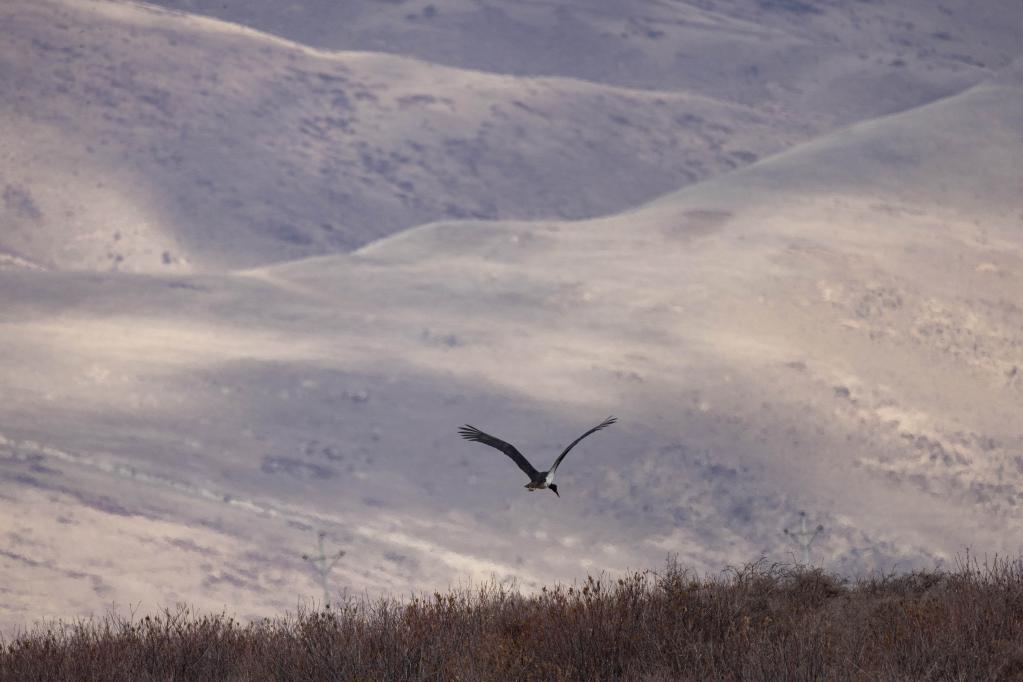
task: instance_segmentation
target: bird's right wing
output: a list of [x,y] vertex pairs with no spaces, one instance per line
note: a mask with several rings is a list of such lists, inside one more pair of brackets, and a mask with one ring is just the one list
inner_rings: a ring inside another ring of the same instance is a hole
[[464,439],[482,443],[488,445],[501,451],[513,460],[526,475],[532,480],[537,477],[539,473],[530,463],[515,447],[508,443],[495,437],[481,431],[476,427],[469,425],[465,425],[459,429],[459,433]]
[[612,415],[598,425],[584,433],[567,446],[554,463],[550,471],[550,475],[551,479],[562,461],[571,449],[585,438],[595,432],[616,423],[617,418]]

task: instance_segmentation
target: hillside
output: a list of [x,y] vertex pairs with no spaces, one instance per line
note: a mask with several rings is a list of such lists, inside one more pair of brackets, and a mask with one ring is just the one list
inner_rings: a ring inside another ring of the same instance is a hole
[[698,94],[636,90],[569,79],[500,76],[376,53],[319,51],[235,25],[131,3],[13,0],[0,7],[0,86],[17,95],[0,100],[0,220],[0,251],[6,262],[27,262],[47,269],[152,272],[221,271],[352,249],[389,234],[440,218],[583,218],[616,211],[770,154],[810,134],[802,123]]
[[581,219],[616,213],[683,186],[707,180],[846,125],[952,96],[993,76],[1018,56],[1019,16],[1012,3],[925,2],[813,3],[746,0],[680,3],[526,3],[499,8],[470,0],[379,2],[165,0],[166,9],[125,1],[9,0],[0,10],[0,87],[13,95],[0,101],[0,267],[167,273],[218,272],[352,250],[383,237],[438,219]]
[[532,76],[566,76],[598,83],[657,90],[695,92],[766,109],[783,108],[786,114],[804,120],[821,119],[840,124],[909,108],[959,90],[990,72],[1003,68],[1019,53],[1017,6],[1003,0],[942,0],[874,0],[866,3],[835,0],[697,0],[666,2],[655,0],[543,0],[526,3],[489,3],[478,0],[402,0],[397,2],[309,0],[287,4],[265,0],[158,0],[157,5],[214,16],[322,48],[388,52],[471,70]]
[[[12,625],[40,616],[95,612],[111,603],[156,605],[187,601],[202,609],[230,608],[243,617],[281,612],[318,589],[302,557],[320,528],[348,552],[334,579],[353,590],[397,594],[492,578],[528,591],[594,571],[623,572],[675,553],[695,569],[712,571],[759,556],[790,560],[793,548],[781,532],[802,508],[827,529],[814,548],[814,558],[845,574],[939,566],[967,548],[1012,555],[1019,523],[1023,312],[1019,196],[1023,88],[1012,70],[952,98],[843,130],[627,211],[585,221],[431,223],[353,252],[226,274],[172,275],[7,270],[0,272],[0,375],[4,537],[5,621]],[[612,412],[622,421],[579,445],[558,474],[561,497],[523,491],[521,475],[501,454],[458,438],[456,428],[467,422],[509,440],[540,461]]]

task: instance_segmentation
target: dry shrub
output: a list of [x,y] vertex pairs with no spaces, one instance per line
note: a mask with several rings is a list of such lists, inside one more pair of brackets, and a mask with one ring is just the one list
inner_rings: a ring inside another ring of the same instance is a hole
[[590,577],[582,585],[557,585],[526,596],[497,584],[399,600],[348,599],[335,608],[242,623],[226,615],[195,615],[185,608],[143,618],[109,616],[102,620],[44,624],[0,643],[0,680],[647,680],[1023,680],[1023,560],[997,560],[981,565],[967,558],[952,570],[885,575],[852,582],[816,569],[752,563],[714,578],[701,578],[671,561],[663,571],[636,573],[622,578]]

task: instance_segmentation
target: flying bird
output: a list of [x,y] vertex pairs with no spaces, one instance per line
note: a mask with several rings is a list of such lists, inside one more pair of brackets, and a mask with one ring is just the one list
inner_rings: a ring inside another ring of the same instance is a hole
[[466,425],[459,429],[460,435],[467,440],[483,443],[501,451],[514,461],[531,481],[524,486],[529,490],[549,489],[559,497],[558,488],[553,482],[555,474],[562,461],[571,449],[587,436],[616,422],[616,417],[610,416],[598,425],[585,432],[565,448],[548,471],[539,471],[512,445],[502,440],[483,432],[474,426]]

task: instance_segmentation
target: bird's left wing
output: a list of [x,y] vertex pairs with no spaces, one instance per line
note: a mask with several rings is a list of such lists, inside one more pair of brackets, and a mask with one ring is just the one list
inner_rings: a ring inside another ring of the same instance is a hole
[[532,480],[536,478],[539,473],[523,455],[513,446],[509,443],[488,434],[471,425],[466,425],[459,428],[459,433],[465,439],[483,443],[499,450],[503,452],[514,461],[519,467]]
[[559,456],[550,470],[550,478],[553,478],[554,474],[561,462],[572,448],[585,438],[595,432],[613,424],[618,420],[615,416],[610,416],[598,425],[584,433],[565,448],[565,449]]

